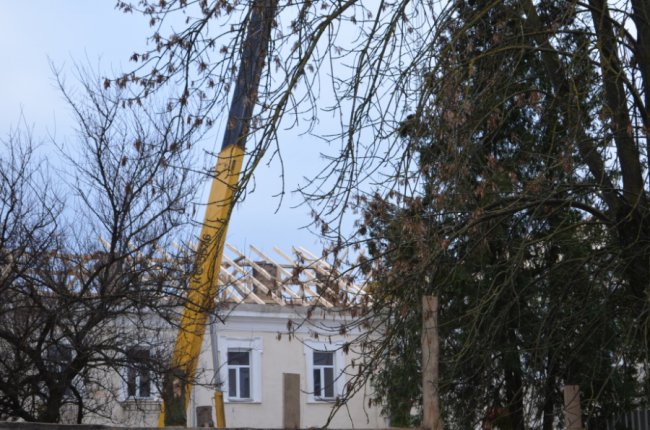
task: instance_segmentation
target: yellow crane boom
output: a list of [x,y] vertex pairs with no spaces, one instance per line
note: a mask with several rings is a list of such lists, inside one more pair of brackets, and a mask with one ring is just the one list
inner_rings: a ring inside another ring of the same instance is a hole
[[186,425],[186,414],[208,317],[214,307],[227,228],[239,184],[250,120],[256,103],[259,81],[263,69],[273,21],[277,7],[277,0],[256,0],[252,6],[241,61],[221,150],[217,162],[198,246],[194,272],[190,280],[187,297],[171,362],[171,370],[164,380],[163,397],[164,402],[158,423],[159,427],[174,425]]

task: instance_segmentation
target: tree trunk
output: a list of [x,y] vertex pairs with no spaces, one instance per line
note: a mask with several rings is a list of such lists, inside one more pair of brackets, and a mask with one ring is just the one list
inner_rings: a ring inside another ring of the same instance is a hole
[[440,413],[439,394],[439,348],[438,325],[438,300],[436,296],[422,296],[422,386],[423,420],[422,427],[434,430],[443,430],[443,424]]
[[56,387],[51,392],[44,409],[42,413],[38,417],[38,422],[53,423],[59,423],[60,419],[60,411],[62,404],[63,395],[59,391]]
[[525,430],[523,395],[523,386],[521,365],[517,348],[516,338],[513,328],[508,329],[508,341],[505,345],[507,349],[504,352],[504,369],[506,389],[506,397],[509,414],[513,430]]
[[542,430],[553,430],[553,428],[555,417],[554,409],[555,399],[555,378],[550,369],[547,373],[545,382],[544,387],[544,398],[542,424]]

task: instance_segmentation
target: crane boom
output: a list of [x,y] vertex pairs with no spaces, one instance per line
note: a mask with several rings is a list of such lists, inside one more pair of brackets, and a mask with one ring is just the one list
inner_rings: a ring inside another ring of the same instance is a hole
[[210,313],[214,308],[214,302],[217,292],[220,269],[228,222],[234,203],[239,184],[250,120],[256,103],[259,83],[264,64],[272,26],[277,7],[277,0],[255,0],[252,6],[239,69],[221,149],[216,165],[198,246],[194,272],[190,280],[187,297],[172,357],[171,370],[165,379],[163,396],[164,404],[158,422],[159,427],[173,425],[186,425],[186,414],[206,325]]

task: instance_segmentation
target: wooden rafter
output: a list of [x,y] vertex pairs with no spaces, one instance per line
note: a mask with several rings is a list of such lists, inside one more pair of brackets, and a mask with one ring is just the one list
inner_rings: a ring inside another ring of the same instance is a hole
[[[231,245],[226,244],[219,276],[219,288],[215,300],[222,303],[250,303],[276,305],[322,306],[327,308],[344,307],[357,302],[366,293],[363,287],[341,277],[334,267],[303,248],[293,248],[293,257],[274,246],[274,257],[251,245],[248,255]],[[145,267],[142,274],[144,280],[155,275],[158,270],[172,270],[180,274],[191,269],[183,264],[183,256],[176,257],[162,249],[157,249],[157,256],[146,256],[136,251],[124,260],[124,264],[137,266],[144,263]],[[84,283],[86,272],[104,261],[106,252],[96,252],[82,255],[67,254],[52,256],[61,259],[72,268],[69,283]],[[186,250],[189,254],[193,250]],[[3,266],[0,270],[6,270]]]
[[[274,247],[273,250],[282,260],[277,260],[254,246],[250,246],[251,253],[255,257],[248,256],[230,244],[226,244],[227,253],[224,253],[222,271],[223,289],[233,288],[238,292],[237,296],[246,302],[286,305],[322,306],[329,308],[348,305],[364,294],[364,288],[341,278],[332,266],[303,248],[292,248],[296,258],[292,258],[281,250]],[[221,301],[230,295],[220,295]]]

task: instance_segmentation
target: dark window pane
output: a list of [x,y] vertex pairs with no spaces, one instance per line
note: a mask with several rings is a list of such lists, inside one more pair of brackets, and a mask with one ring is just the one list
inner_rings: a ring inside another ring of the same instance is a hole
[[128,361],[127,376],[127,396],[134,397],[150,397],[151,391],[150,371],[151,357],[149,348],[141,347],[133,347],[126,352],[126,357]]
[[150,357],[150,353],[149,349],[138,347],[134,348],[131,348],[127,353],[128,360],[135,363],[141,362],[140,363],[148,361]]
[[139,396],[142,397],[150,397],[151,392],[150,387],[150,382],[149,371],[147,370],[141,370],[140,375],[140,391]]
[[314,365],[333,365],[333,353],[331,352],[322,352],[314,351]]
[[59,345],[58,348],[59,358],[59,362],[66,367],[72,362],[72,349],[70,346],[66,345]]
[[324,390],[325,392],[324,397],[329,398],[334,398],[334,382],[333,367],[325,367],[324,370]]
[[48,347],[46,351],[46,358],[49,363],[48,365],[50,371],[60,373],[64,371],[71,362],[73,353],[72,349],[69,345],[63,344],[53,344]]
[[228,351],[228,365],[249,365],[250,360],[249,359],[249,351]]
[[240,398],[250,398],[250,368],[240,368]]
[[132,368],[128,368],[130,369],[127,369],[127,396],[136,396],[136,370]]
[[321,373],[320,369],[314,369],[313,373],[314,381],[314,396],[319,397],[321,396],[321,386],[322,388],[321,381]]
[[236,369],[229,369],[228,374],[228,385],[229,387],[228,392],[230,397],[237,397],[237,391],[236,387],[237,381],[237,373]]

